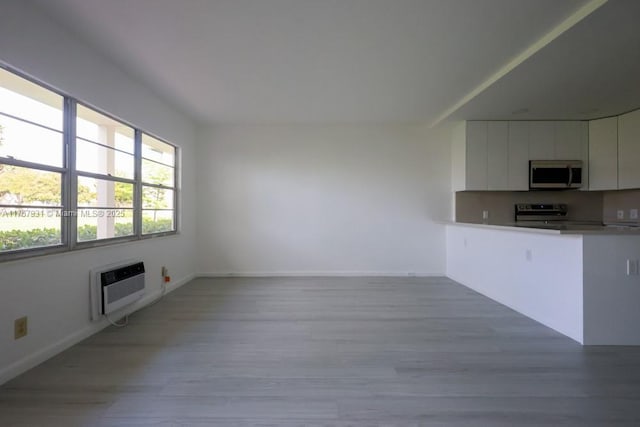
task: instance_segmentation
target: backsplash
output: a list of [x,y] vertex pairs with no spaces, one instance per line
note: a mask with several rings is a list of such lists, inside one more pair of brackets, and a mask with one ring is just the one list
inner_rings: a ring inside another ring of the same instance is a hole
[[[640,225],[638,218],[630,218],[630,210],[635,209],[640,211],[640,190],[634,190],[605,191],[603,201],[603,219],[605,223],[628,223]],[[624,215],[624,219],[618,219],[617,214],[618,210],[622,210]]]
[[[527,191],[519,192],[497,191],[463,191],[456,193],[456,221],[471,223],[507,224],[515,222],[514,205],[520,203],[564,203],[568,205],[568,213],[567,220],[576,221],[584,221],[603,222],[603,192],[571,191]],[[484,210],[490,211],[488,221],[483,221],[482,214]]]
[[[568,205],[568,213],[567,220],[612,223],[628,223],[640,225],[639,219],[630,219],[630,210],[636,209],[640,210],[640,189],[633,190],[603,191],[526,191],[520,192],[498,191],[462,191],[455,194],[456,201],[455,218],[457,222],[500,224],[514,223],[514,205],[518,203],[564,203]],[[620,220],[617,216],[618,210],[623,210],[625,219]],[[485,210],[489,212],[488,221],[483,221],[482,215]]]

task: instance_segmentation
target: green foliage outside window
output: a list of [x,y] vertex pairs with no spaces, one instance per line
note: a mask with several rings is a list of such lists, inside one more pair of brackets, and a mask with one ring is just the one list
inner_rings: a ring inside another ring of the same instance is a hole
[[[44,229],[0,231],[0,251],[55,245],[60,243],[59,229],[53,228],[44,228]],[[172,219],[162,219],[154,221],[144,218],[142,226],[143,234],[163,232],[172,230]],[[87,241],[96,240],[97,236],[97,226],[88,224],[78,227],[78,241]],[[115,237],[119,237],[131,235],[131,223],[115,223]]]
[[24,168],[17,168],[9,165],[6,169],[2,170],[2,185],[4,192],[0,196],[9,193],[18,196],[20,202],[25,204],[42,203],[53,205],[60,205],[61,185],[59,175],[48,173],[41,173],[36,170]]

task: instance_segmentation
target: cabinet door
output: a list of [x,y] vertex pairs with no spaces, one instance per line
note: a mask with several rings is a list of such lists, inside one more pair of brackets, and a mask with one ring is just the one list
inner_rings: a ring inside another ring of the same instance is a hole
[[487,140],[487,121],[468,121],[466,131],[466,171],[465,188],[468,190],[487,190],[487,157],[488,153]]
[[582,145],[582,122],[576,121],[560,121],[555,123],[554,144],[555,159],[560,160],[583,160]]
[[529,156],[529,123],[525,121],[511,121],[508,125],[508,189],[514,191],[524,191],[528,190]]
[[529,123],[529,154],[531,160],[551,160],[555,159],[555,123],[551,121],[534,121]]
[[492,121],[487,123],[487,190],[508,190],[508,122],[504,121]]
[[618,117],[614,117],[597,120],[589,121],[589,190],[612,190],[617,189],[618,183]]
[[619,116],[618,125],[618,187],[621,189],[640,188],[640,109],[633,112]]
[[587,121],[580,121],[580,129],[581,151],[582,154],[580,158],[583,162],[583,185],[582,190],[584,191],[589,189],[589,175],[589,129]]

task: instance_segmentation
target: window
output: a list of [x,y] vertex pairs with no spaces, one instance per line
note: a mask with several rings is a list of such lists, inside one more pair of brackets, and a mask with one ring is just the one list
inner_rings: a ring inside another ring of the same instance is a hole
[[143,133],[142,142],[142,233],[147,234],[158,232],[171,231],[175,229],[175,148],[170,145]]
[[81,242],[134,235],[135,137],[135,130],[131,127],[86,107],[78,103],[76,115],[76,134],[77,208],[77,241]]
[[121,121],[21,77],[0,67],[0,260],[85,247],[117,241],[132,240],[176,231],[177,215],[176,158],[177,150],[174,146]]
[[63,204],[62,185],[68,171],[65,167],[64,158],[63,120],[64,98],[0,68],[0,253],[14,250],[53,246],[59,246],[64,243],[62,214]]

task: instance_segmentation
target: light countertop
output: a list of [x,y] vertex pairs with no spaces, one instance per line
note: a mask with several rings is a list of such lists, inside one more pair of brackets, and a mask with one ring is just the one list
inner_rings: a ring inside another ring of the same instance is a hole
[[549,225],[533,227],[518,225],[514,223],[498,224],[489,224],[469,223],[455,222],[451,221],[444,224],[448,225],[507,231],[515,231],[529,233],[560,235],[627,235],[640,236],[640,227],[604,225],[574,224],[564,225]]

